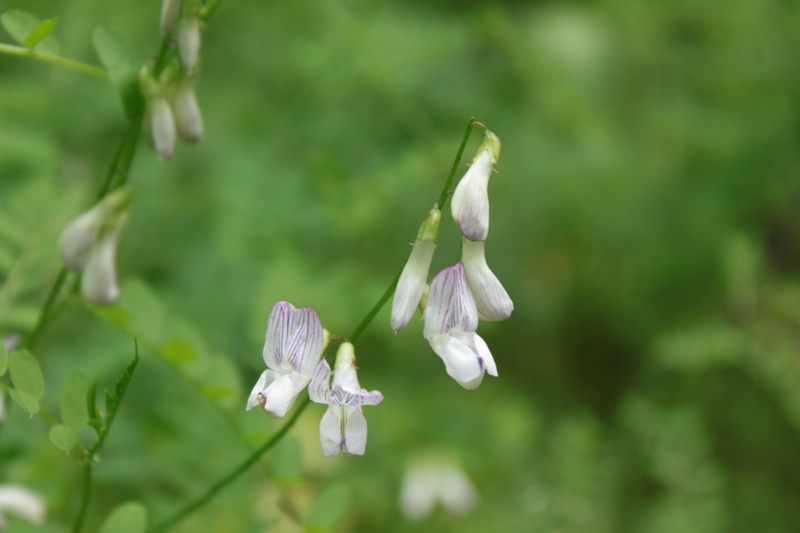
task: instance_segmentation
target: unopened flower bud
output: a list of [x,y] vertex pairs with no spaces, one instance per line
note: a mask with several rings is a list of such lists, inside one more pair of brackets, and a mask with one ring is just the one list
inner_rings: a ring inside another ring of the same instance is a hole
[[420,228],[410,256],[399,279],[392,304],[391,325],[395,333],[406,327],[420,303],[427,280],[428,272],[435,249],[441,217],[440,209],[434,207],[427,215]]
[[184,13],[180,20],[178,32],[178,38],[179,54],[183,65],[187,73],[191,73],[198,61],[201,41],[200,38],[200,22],[196,13]]
[[162,0],[161,20],[160,22],[162,35],[166,36],[170,34],[180,14],[181,8],[181,0]]
[[179,84],[175,93],[173,101],[173,106],[178,135],[185,141],[189,143],[197,143],[202,139],[203,133],[203,124],[200,110],[195,96],[193,80],[186,79]]
[[116,226],[107,230],[90,254],[84,270],[81,282],[81,290],[84,297],[91,302],[97,305],[108,305],[114,302],[119,296],[119,289],[117,283],[115,261],[116,249],[120,234],[128,215],[123,213],[117,220]]
[[148,99],[147,106],[147,119],[145,124],[149,129],[149,138],[160,160],[165,161],[170,159],[174,152],[176,137],[176,128],[172,110],[166,97],[160,94]]
[[451,207],[452,215],[465,237],[472,241],[485,241],[488,235],[489,225],[489,214],[488,183],[499,156],[501,143],[499,139],[493,132],[486,130],[484,134],[484,138],[469,169],[459,183],[453,195]]
[[464,237],[462,252],[462,262],[465,269],[467,281],[475,300],[478,312],[481,318],[488,321],[500,321],[510,317],[514,307],[512,301],[500,282],[490,269],[485,258],[485,242],[473,242]]

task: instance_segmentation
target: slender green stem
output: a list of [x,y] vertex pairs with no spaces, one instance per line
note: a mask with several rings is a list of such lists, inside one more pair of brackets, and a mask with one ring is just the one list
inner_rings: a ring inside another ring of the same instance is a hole
[[78,514],[72,528],[72,533],[80,533],[85,519],[91,494],[93,459],[90,454],[90,456],[84,464],[83,474],[83,485],[81,493],[81,499]]
[[47,298],[34,327],[23,339],[20,344],[21,347],[27,347],[31,346],[41,332],[47,322],[50,311],[55,303],[65,281],[68,273],[67,269],[62,267],[55,281],[48,294]]
[[404,264],[379,300],[353,332],[348,339],[352,344],[357,340],[393,294],[405,266]]
[[31,58],[58,65],[105,79],[109,78],[107,71],[101,68],[74,60],[51,54],[36,51],[25,47],[0,43],[0,53]]
[[443,210],[449,195],[449,191],[453,181],[456,172],[472,130],[474,126],[474,116],[470,118],[470,119],[460,146],[441,194],[437,202],[438,208]]

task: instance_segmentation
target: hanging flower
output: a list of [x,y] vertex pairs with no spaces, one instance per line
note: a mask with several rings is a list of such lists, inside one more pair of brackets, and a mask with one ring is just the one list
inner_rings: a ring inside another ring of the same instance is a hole
[[3,515],[4,512],[10,512],[21,516],[38,525],[43,524],[45,519],[45,503],[43,498],[38,494],[24,487],[15,485],[0,485],[0,529],[4,529],[6,525],[5,519]]
[[351,343],[345,342],[340,347],[337,353],[333,379],[333,388],[329,385],[331,370],[327,362],[324,358],[317,364],[308,394],[313,402],[330,405],[320,423],[320,440],[324,456],[329,457],[342,453],[356,455],[364,455],[367,438],[367,423],[362,411],[362,405],[378,405],[383,399],[383,395],[378,391],[368,391],[360,387],[356,372],[354,348]]
[[452,215],[464,236],[471,241],[483,241],[487,239],[489,228],[489,215],[488,182],[499,157],[501,144],[499,138],[492,132],[487,129],[484,134],[484,138],[469,169],[459,183],[453,195],[451,206]]
[[191,74],[198,61],[201,43],[200,26],[200,20],[196,9],[192,8],[187,9],[184,5],[184,12],[180,20],[178,28],[178,43],[180,59],[187,73]]
[[475,333],[478,325],[478,313],[475,300],[467,282],[464,266],[460,261],[455,266],[446,268],[437,274],[431,282],[424,314],[425,324],[423,333],[433,349],[445,363],[447,373],[466,389],[470,390],[479,387],[485,372],[497,377],[496,365],[485,341]]
[[268,369],[262,373],[248,399],[246,410],[252,409],[255,405],[260,404],[267,414],[275,418],[283,417],[291,407],[299,393],[309,384],[316,365],[322,354],[324,343],[324,332],[316,312],[310,308],[297,309],[289,302],[281,301],[275,304],[270,315],[267,328],[263,357]]
[[392,305],[391,326],[396,333],[406,327],[420,303],[427,280],[428,272],[435,248],[442,213],[435,206],[427,215],[420,228],[409,258],[398,281]]
[[480,318],[489,321],[500,321],[509,317],[513,310],[513,303],[500,282],[489,268],[485,258],[485,242],[472,242],[468,238],[463,238],[462,253],[462,262],[464,266],[467,282],[474,297]]
[[174,111],[174,116],[179,136],[186,142],[191,143],[198,143],[202,139],[203,133],[203,124],[199,106],[196,98],[194,89],[195,81],[191,77],[186,77],[178,84],[172,100],[172,104]]
[[473,509],[478,500],[476,488],[456,460],[448,456],[437,454],[425,454],[413,458],[409,462],[402,480],[399,501],[400,510],[405,517],[411,520],[422,520],[432,512],[437,503],[441,503],[444,508],[457,515],[465,515]]

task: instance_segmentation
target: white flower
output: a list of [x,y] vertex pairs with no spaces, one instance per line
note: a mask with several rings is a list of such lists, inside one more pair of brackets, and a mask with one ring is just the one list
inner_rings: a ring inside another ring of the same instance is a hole
[[331,369],[326,360],[320,360],[316,367],[309,389],[309,396],[313,402],[330,405],[320,423],[320,439],[323,455],[327,457],[337,455],[341,452],[354,455],[364,455],[367,438],[367,423],[362,411],[362,405],[378,405],[383,399],[383,395],[378,391],[368,391],[360,387],[356,373],[354,350],[352,343],[346,342],[339,347],[336,359],[332,390],[330,384]]
[[147,99],[147,107],[146,120],[144,127],[149,141],[161,161],[169,160],[173,156],[176,139],[176,130],[175,121],[171,107],[165,95],[158,93]]
[[181,0],[163,0],[162,4],[161,17],[160,23],[162,35],[166,36],[170,34],[180,14],[181,8]]
[[403,477],[400,494],[399,503],[402,514],[410,520],[421,520],[430,514],[437,502],[441,502],[444,507],[455,514],[462,515],[467,514],[475,505],[477,501],[477,492],[474,485],[455,461],[447,458],[432,455],[415,458],[409,464]]
[[178,31],[178,42],[180,58],[186,72],[191,74],[197,62],[199,55],[201,41],[200,36],[200,22],[196,13],[184,13],[180,21]]
[[86,299],[97,305],[108,305],[114,302],[120,296],[116,278],[115,255],[120,234],[127,218],[125,213],[118,218],[116,227],[109,229],[101,239],[92,249],[86,263],[81,281],[81,291]]
[[288,302],[280,301],[273,307],[269,319],[263,353],[264,360],[268,368],[260,377],[250,395],[246,407],[248,411],[259,403],[271,417],[283,417],[293,404],[297,396],[310,382],[314,369],[322,354],[324,339],[323,328],[315,311],[310,308],[297,309]]
[[428,272],[435,248],[441,216],[439,209],[434,207],[427,215],[420,228],[410,256],[398,281],[392,305],[391,326],[396,333],[406,327],[420,303],[427,280]]
[[490,131],[486,130],[483,141],[469,169],[459,183],[453,195],[451,206],[452,215],[463,235],[472,241],[483,241],[487,239],[489,228],[489,215],[488,182],[500,153],[500,142],[498,137]]
[[172,104],[178,133],[183,140],[189,143],[197,143],[202,139],[203,133],[203,125],[201,113],[195,96],[194,87],[194,82],[189,79],[185,79],[179,85],[175,93]]
[[6,525],[3,513],[7,511],[26,518],[37,525],[43,524],[45,517],[45,503],[43,498],[38,494],[22,486],[10,485],[0,485],[0,529],[4,529]]
[[462,262],[464,266],[468,284],[475,299],[478,312],[481,318],[488,321],[500,321],[509,317],[513,310],[513,303],[500,282],[489,268],[485,258],[485,242],[474,242],[464,237],[462,251]]
[[447,373],[466,389],[470,390],[479,387],[486,371],[493,376],[498,376],[495,363],[487,345],[475,332],[478,325],[478,313],[475,301],[467,282],[463,263],[458,262],[455,266],[446,268],[437,274],[431,282],[428,294],[428,299],[424,314],[425,325],[423,334],[433,349],[445,363]]

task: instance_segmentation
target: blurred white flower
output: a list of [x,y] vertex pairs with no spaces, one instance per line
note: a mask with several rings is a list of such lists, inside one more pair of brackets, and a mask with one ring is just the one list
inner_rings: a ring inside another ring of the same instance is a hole
[[335,363],[332,390],[330,384],[331,368],[325,359],[320,360],[316,367],[309,389],[309,396],[313,402],[330,405],[320,423],[320,440],[324,456],[328,457],[340,454],[364,455],[367,438],[367,423],[362,411],[362,405],[378,405],[383,399],[383,395],[378,391],[369,391],[360,387],[356,372],[354,349],[352,343],[346,342],[339,347]]
[[161,161],[167,161],[173,156],[176,140],[176,129],[174,116],[170,105],[166,97],[162,94],[157,94],[147,99],[147,108],[144,126],[145,131],[152,147],[156,152]]
[[200,33],[200,22],[197,13],[184,13],[180,20],[178,30],[178,43],[180,59],[187,73],[191,73],[198,61],[201,42]]
[[500,321],[510,317],[514,307],[509,296],[497,278],[489,268],[485,258],[485,242],[474,242],[463,237],[462,258],[468,284],[475,299],[478,312],[481,318],[488,321]]
[[424,314],[424,336],[446,365],[447,373],[466,389],[470,390],[479,387],[486,371],[493,376],[498,376],[495,363],[487,345],[475,332],[478,325],[478,312],[473,295],[468,285],[463,264],[459,262],[455,266],[446,268],[437,274],[431,282]]
[[269,318],[263,355],[264,360],[268,368],[260,377],[250,395],[246,407],[248,411],[258,404],[273,418],[283,417],[293,404],[297,396],[309,383],[314,372],[315,367],[321,356],[324,344],[324,332],[316,312],[310,308],[296,309],[291,303],[280,301],[274,305]]
[[471,241],[483,241],[487,239],[489,228],[489,215],[488,182],[499,157],[500,149],[500,140],[492,131],[486,130],[484,134],[484,139],[468,170],[459,183],[453,195],[451,206],[452,215],[464,236]]
[[203,124],[199,106],[196,99],[194,88],[194,80],[186,78],[179,83],[172,100],[172,104],[174,111],[174,116],[179,136],[186,142],[191,143],[198,143],[202,139],[203,133]]
[[171,33],[174,26],[180,14],[181,8],[181,0],[163,0],[162,5],[160,24],[162,36],[165,36]]
[[5,529],[6,525],[5,519],[2,513],[9,512],[21,516],[38,525],[43,524],[45,519],[45,502],[42,496],[22,486],[10,485],[0,485],[0,529]]
[[428,272],[435,248],[442,213],[435,206],[427,215],[420,228],[410,256],[398,281],[393,300],[391,318],[391,326],[396,333],[406,327],[420,303],[427,280]]
[[415,458],[409,462],[402,480],[399,502],[401,512],[408,520],[421,520],[430,514],[437,503],[441,503],[447,510],[458,515],[465,515],[473,509],[478,499],[476,488],[454,459],[437,455],[428,455]]

